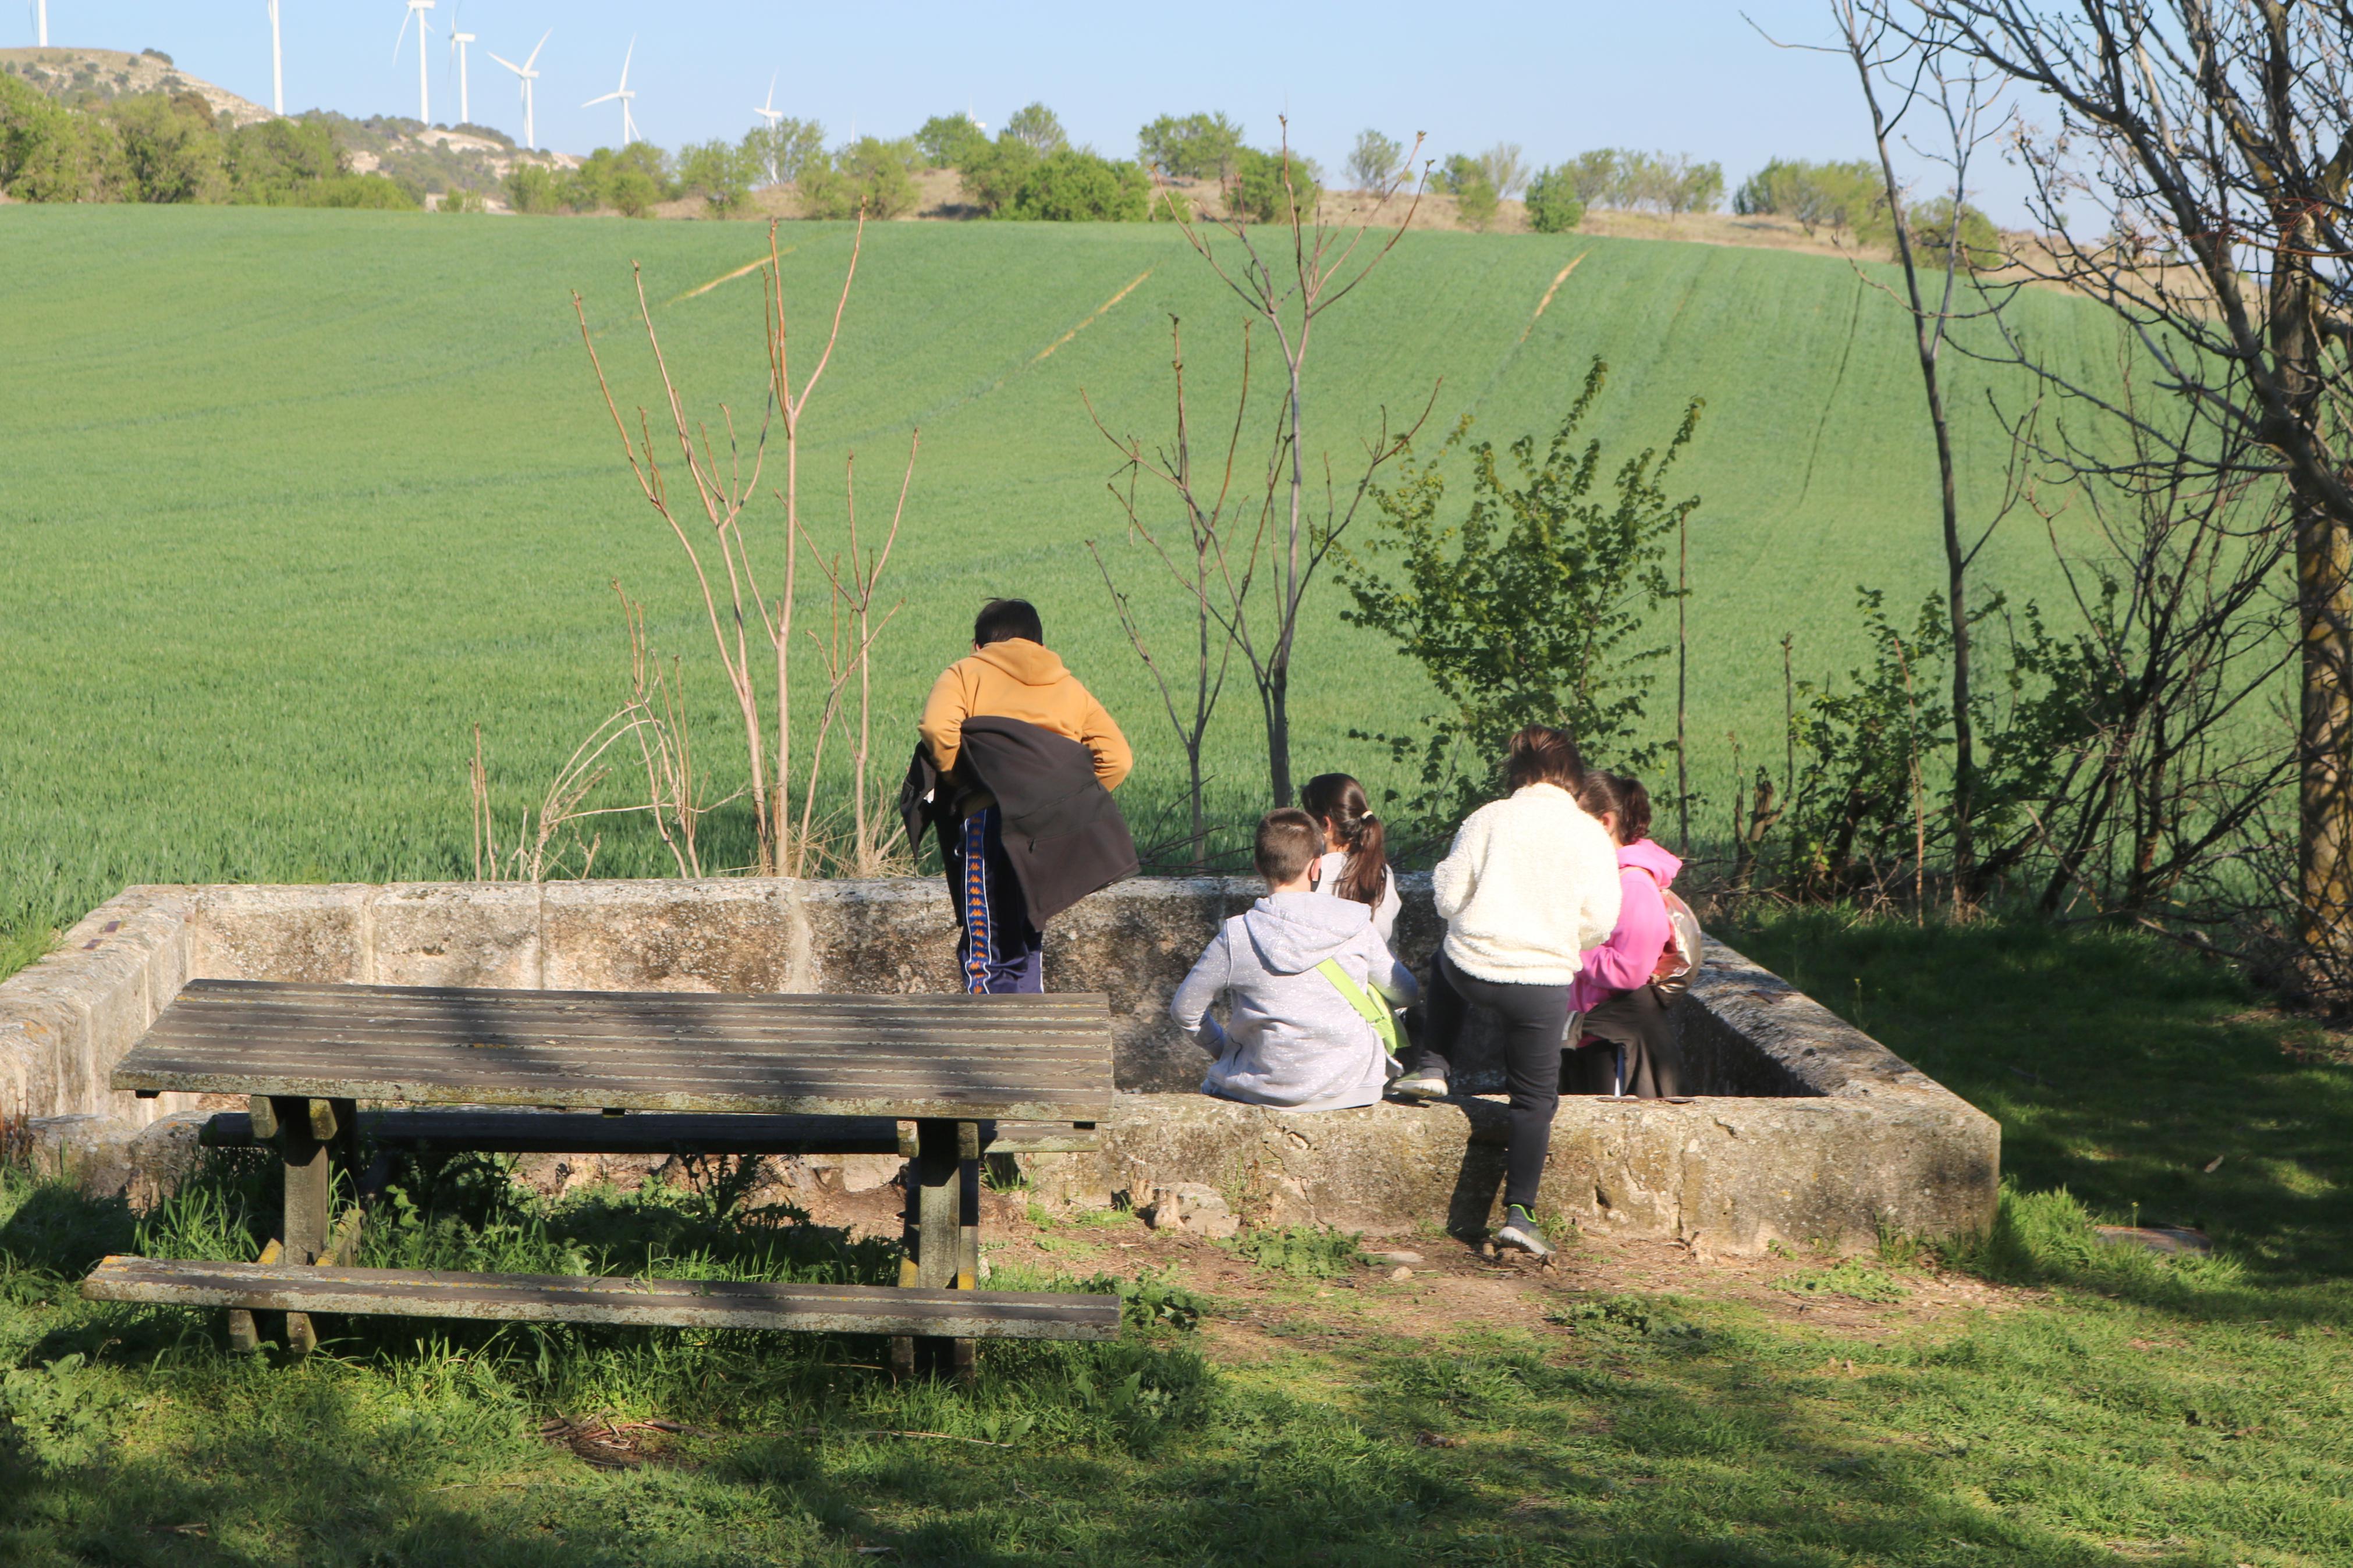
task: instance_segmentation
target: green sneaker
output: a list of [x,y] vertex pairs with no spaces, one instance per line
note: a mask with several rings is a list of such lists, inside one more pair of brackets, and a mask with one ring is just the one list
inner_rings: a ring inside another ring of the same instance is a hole
[[1451,1090],[1446,1073],[1433,1068],[1424,1068],[1400,1078],[1389,1086],[1388,1092],[1401,1098],[1412,1100],[1436,1100],[1447,1098]]
[[1504,1223],[1493,1231],[1492,1240],[1499,1247],[1514,1247],[1539,1258],[1551,1258],[1554,1249],[1544,1240],[1542,1230],[1530,1210],[1515,1204],[1507,1205]]

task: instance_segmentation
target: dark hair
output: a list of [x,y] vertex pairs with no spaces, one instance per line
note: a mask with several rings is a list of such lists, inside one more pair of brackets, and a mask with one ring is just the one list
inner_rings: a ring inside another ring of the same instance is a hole
[[1564,731],[1549,726],[1530,725],[1514,733],[1508,743],[1504,772],[1508,789],[1514,791],[1534,784],[1549,783],[1575,795],[1585,781],[1586,771],[1575,742]]
[[1336,825],[1336,842],[1348,855],[1334,891],[1339,896],[1377,909],[1388,873],[1385,849],[1385,831],[1380,819],[1370,811],[1368,800],[1358,780],[1344,773],[1325,773],[1310,779],[1302,790],[1302,805],[1319,821]]
[[1029,602],[1022,599],[995,598],[984,605],[976,618],[973,637],[974,646],[980,647],[1014,638],[1020,638],[1043,644],[1042,626],[1038,611]]
[[1648,837],[1652,824],[1652,810],[1650,797],[1644,785],[1630,776],[1613,773],[1609,775],[1618,797],[1619,836],[1623,842],[1630,844]]
[[1311,814],[1297,808],[1279,808],[1264,814],[1256,830],[1253,854],[1255,868],[1271,884],[1292,882],[1325,852],[1324,835]]
[[1597,819],[1606,813],[1617,817],[1615,836],[1620,844],[1630,844],[1647,837],[1652,823],[1652,811],[1647,790],[1640,782],[1628,775],[1598,770],[1588,773],[1577,796],[1580,806]]

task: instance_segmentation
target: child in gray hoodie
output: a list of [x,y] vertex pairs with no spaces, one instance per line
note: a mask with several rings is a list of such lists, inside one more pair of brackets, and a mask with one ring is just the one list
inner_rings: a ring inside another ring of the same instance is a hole
[[[1321,897],[1315,890],[1324,843],[1321,828],[1306,812],[1287,808],[1267,813],[1257,831],[1253,859],[1270,890],[1248,912],[1228,921],[1172,997],[1171,1016],[1216,1058],[1202,1084],[1203,1092],[1238,1101],[1309,1110],[1367,1106],[1379,1101],[1393,1067],[1371,1022],[1320,964],[1333,961],[1360,996],[1399,1006],[1417,996],[1416,981],[1374,930],[1370,908],[1354,900]],[[1221,994],[1228,999],[1229,1022],[1222,1027],[1208,1011]]]

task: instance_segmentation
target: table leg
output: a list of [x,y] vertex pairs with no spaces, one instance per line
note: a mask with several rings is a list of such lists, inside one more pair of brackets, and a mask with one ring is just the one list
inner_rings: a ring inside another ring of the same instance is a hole
[[[914,1220],[913,1239],[913,1285],[928,1289],[954,1289],[962,1284],[964,1195],[973,1162],[963,1157],[968,1149],[976,1155],[977,1131],[974,1123],[926,1118],[918,1124],[916,1154],[910,1169],[909,1207]],[[969,1351],[958,1352],[955,1342],[925,1337],[912,1342],[903,1359],[894,1344],[893,1362],[904,1370],[954,1368],[961,1372],[970,1366]]]
[[[337,1129],[332,1102],[294,1097],[273,1097],[269,1104],[277,1125],[284,1181],[284,1205],[281,1239],[285,1261],[307,1266],[321,1261],[328,1247],[332,1194],[331,1145]],[[306,1356],[316,1345],[316,1336],[307,1313],[288,1312],[286,1321],[286,1343],[290,1353]]]
[[[970,1121],[956,1123],[958,1172],[959,1215],[955,1289],[976,1289],[979,1263],[980,1179],[980,1146],[978,1124]],[[969,1338],[954,1340],[952,1356],[955,1375],[960,1383],[970,1384],[976,1375],[976,1342]]]

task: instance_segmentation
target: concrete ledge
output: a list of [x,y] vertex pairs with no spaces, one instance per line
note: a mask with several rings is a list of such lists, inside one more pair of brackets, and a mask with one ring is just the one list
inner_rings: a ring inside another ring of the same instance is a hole
[[[58,951],[0,985],[0,1113],[56,1124],[41,1136],[103,1181],[169,1165],[107,1153],[156,1118],[196,1108],[188,1096],[145,1102],[106,1088],[112,1067],[190,977],[546,988],[764,992],[926,993],[957,989],[950,903],[936,880],[816,881],[711,879],[507,884],[147,887],[127,889],[69,931]],[[1557,1119],[1546,1200],[1594,1226],[1748,1251],[1772,1241],[1862,1240],[1879,1226],[1937,1235],[1989,1223],[1999,1179],[1997,1124],[1778,977],[1713,942],[1702,973],[1673,1015],[1700,1099],[1687,1106],[1567,1100]],[[1474,1037],[1456,1058],[1456,1082],[1470,1097],[1429,1110],[1393,1107],[1304,1116],[1227,1105],[1195,1095],[1204,1058],[1166,1016],[1166,1000],[1219,923],[1257,897],[1254,881],[1134,879],[1086,900],[1053,922],[1048,940],[1048,987],[1109,996],[1122,1115],[1098,1154],[1034,1157],[1041,1183],[1086,1202],[1190,1184],[1231,1193],[1235,1213],[1384,1230],[1442,1213],[1460,1228],[1484,1224],[1500,1174],[1503,1107],[1475,1096],[1502,1087],[1499,1065]],[[1441,935],[1425,877],[1404,878],[1399,955],[1424,965]]]

